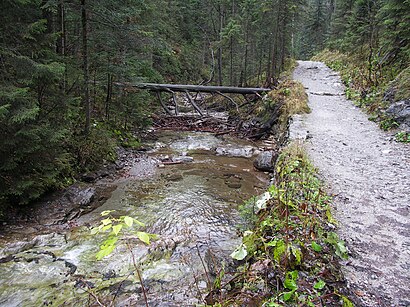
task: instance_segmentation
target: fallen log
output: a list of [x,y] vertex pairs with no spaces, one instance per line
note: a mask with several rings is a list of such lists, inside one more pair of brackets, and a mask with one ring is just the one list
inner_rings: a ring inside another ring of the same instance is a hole
[[211,86],[193,85],[171,84],[166,84],[144,83],[133,84],[125,83],[115,83],[116,86],[132,87],[154,91],[160,91],[171,92],[169,91],[178,92],[191,92],[222,93],[250,94],[258,94],[271,91],[271,88],[245,88],[239,87],[217,86]]
[[161,162],[161,164],[166,165],[174,165],[181,164],[184,162],[180,161],[164,161],[166,162]]

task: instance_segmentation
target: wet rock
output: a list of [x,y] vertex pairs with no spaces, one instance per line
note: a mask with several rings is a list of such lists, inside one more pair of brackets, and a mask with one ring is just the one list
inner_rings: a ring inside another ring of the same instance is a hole
[[1,254],[9,255],[16,254],[22,252],[23,252],[32,248],[37,244],[37,239],[32,240],[34,241],[24,242],[17,242],[9,244],[8,245],[2,252]]
[[69,268],[68,269],[67,275],[73,275],[76,271],[77,270],[77,266],[74,264],[70,262],[63,260],[65,264],[65,267]]
[[14,259],[16,258],[12,255],[8,255],[8,256],[1,258],[0,259],[0,264],[5,263],[12,261],[16,260]]
[[166,156],[161,156],[159,157],[160,161],[165,163],[172,162],[173,162],[172,158],[168,155],[164,155]]
[[408,100],[404,100],[392,103],[390,107],[386,110],[386,114],[392,116],[397,123],[401,124],[403,129],[409,132],[410,132],[410,99],[406,99]]
[[234,147],[217,147],[215,150],[217,155],[223,156],[236,157],[242,157],[249,158],[253,156],[254,152],[254,148],[250,146],[245,146],[247,147],[238,147],[240,148]]
[[89,281],[85,281],[81,279],[80,279],[78,280],[77,280],[74,286],[76,288],[91,288],[89,289],[95,288],[95,284]]
[[239,182],[228,182],[226,183],[228,187],[233,189],[237,189],[241,188],[242,184]]
[[173,160],[174,162],[189,163],[194,161],[194,158],[189,156],[180,156],[173,158]]
[[83,207],[89,205],[93,200],[95,196],[96,191],[95,188],[91,187],[81,190],[82,189],[76,190],[74,195],[71,194],[69,198],[70,198],[73,203],[79,205]]
[[278,155],[277,152],[273,151],[262,151],[256,158],[253,163],[255,168],[261,171],[272,172],[274,169],[274,164],[276,160]]
[[231,258],[227,258],[226,256],[211,249],[207,249],[205,252],[204,257],[204,261],[207,268],[207,272],[213,277],[214,277],[218,276],[223,268],[222,268],[221,264],[224,263],[225,267],[226,272],[227,271],[231,270],[234,266],[233,260]]
[[107,280],[112,279],[117,277],[117,275],[115,271],[116,270],[110,270],[104,273],[103,274],[103,280]]
[[163,239],[152,243],[149,248],[147,257],[146,261],[149,262],[153,261],[157,261],[161,259],[168,258],[171,256],[175,249],[177,245],[177,244],[173,239],[169,238],[163,238]]
[[239,175],[231,173],[228,173],[224,174],[225,179],[225,183],[228,187],[233,189],[237,189],[241,188],[242,185],[241,180],[242,182],[242,177]]
[[94,172],[90,172],[92,173],[86,173],[81,176],[81,181],[89,183],[95,182],[98,178],[98,174]]
[[97,171],[93,172],[86,173],[82,175],[81,176],[81,181],[88,183],[92,183],[97,181],[99,179],[109,177],[109,176],[114,174],[117,170],[119,170],[123,168],[127,165],[126,160],[122,161],[123,160],[119,160],[114,164],[106,165]]

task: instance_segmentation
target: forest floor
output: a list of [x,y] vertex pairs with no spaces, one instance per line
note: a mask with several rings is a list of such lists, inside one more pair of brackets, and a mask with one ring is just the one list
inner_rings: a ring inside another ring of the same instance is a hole
[[289,137],[296,139],[305,139],[308,154],[334,196],[334,216],[339,223],[338,230],[340,237],[346,241],[349,252],[349,258],[343,266],[344,273],[350,288],[357,297],[355,301],[362,306],[410,306],[410,298],[410,146],[395,142],[394,137],[380,130],[377,124],[368,120],[367,115],[345,98],[343,85],[338,74],[319,62],[299,61],[293,78],[303,83],[309,97],[310,114],[294,116]]

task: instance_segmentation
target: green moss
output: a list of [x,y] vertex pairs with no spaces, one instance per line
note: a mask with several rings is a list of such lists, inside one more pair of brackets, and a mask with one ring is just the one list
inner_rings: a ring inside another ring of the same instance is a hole
[[280,144],[284,139],[284,135],[287,133],[288,121],[291,116],[295,114],[299,114],[310,113],[310,109],[308,105],[308,97],[303,86],[300,82],[288,79],[286,79],[279,84],[277,88],[268,93],[268,103],[264,108],[260,108],[259,113],[264,115],[269,118],[271,117],[271,111],[276,104],[284,103],[280,109],[279,119],[273,130]]

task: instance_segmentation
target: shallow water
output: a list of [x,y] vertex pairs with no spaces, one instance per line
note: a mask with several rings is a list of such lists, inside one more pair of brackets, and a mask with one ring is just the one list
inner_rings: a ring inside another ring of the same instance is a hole
[[[140,267],[150,306],[191,306],[202,302],[207,289],[207,283],[218,273],[216,268],[223,262],[228,272],[232,262],[229,255],[240,242],[236,232],[239,221],[238,205],[267,186],[268,180],[267,175],[253,171],[251,156],[256,150],[250,143],[229,138],[218,138],[206,133],[186,133],[164,132],[155,145],[156,149],[149,154],[150,158],[144,160],[148,167],[155,167],[154,160],[166,157],[193,157],[192,162],[157,168],[153,175],[139,180],[136,164],[131,167],[127,176],[118,180],[118,185],[109,198],[102,206],[78,219],[75,224],[82,225],[65,232],[42,235],[26,241],[8,242],[0,251],[0,306],[22,306],[59,305],[80,306],[96,304],[97,299],[103,304],[107,304],[115,298],[114,306],[145,306],[142,290],[133,265],[134,260]],[[100,213],[105,210],[116,210],[113,215],[129,215],[146,224],[144,231],[158,235],[158,239],[148,247],[136,240],[131,231],[122,236],[117,247],[112,254],[100,261],[95,261],[95,255],[104,236],[91,236],[89,229],[101,220]]]

